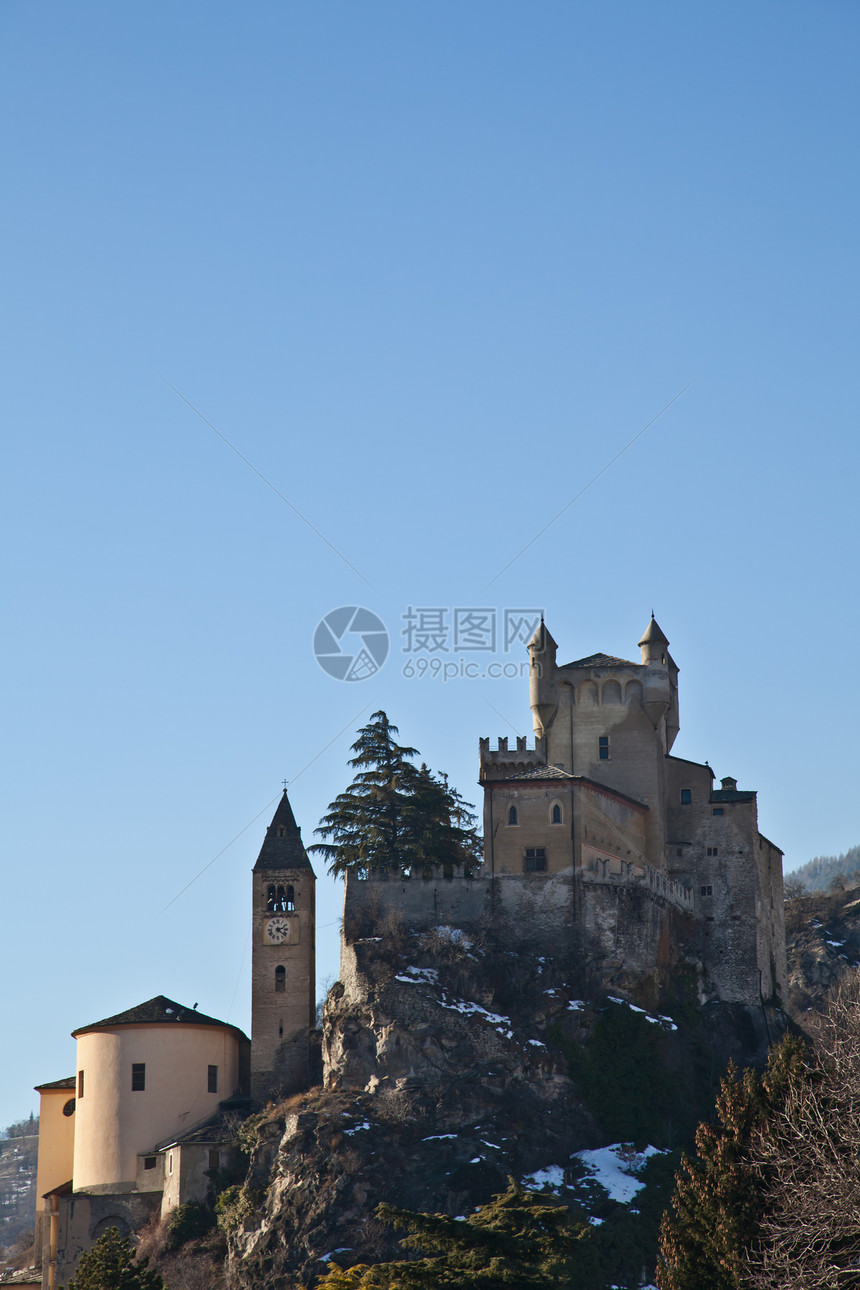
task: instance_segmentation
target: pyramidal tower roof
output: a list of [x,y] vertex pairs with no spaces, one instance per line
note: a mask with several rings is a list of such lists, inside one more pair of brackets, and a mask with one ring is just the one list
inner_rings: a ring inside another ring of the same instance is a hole
[[306,853],[299,828],[295,820],[285,787],[277,808],[267,831],[258,857],[254,867],[255,872],[262,870],[286,870],[307,869],[314,873]]
[[652,611],[651,618],[644,634],[640,641],[638,642],[639,646],[652,643],[669,644],[668,639],[663,632],[657,623]]

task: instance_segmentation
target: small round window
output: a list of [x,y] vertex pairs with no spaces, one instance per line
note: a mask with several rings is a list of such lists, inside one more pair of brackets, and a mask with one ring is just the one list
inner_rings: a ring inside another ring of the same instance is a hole
[[76,1099],[71,1097],[63,1106],[63,1116],[69,1117],[73,1115],[75,1111]]

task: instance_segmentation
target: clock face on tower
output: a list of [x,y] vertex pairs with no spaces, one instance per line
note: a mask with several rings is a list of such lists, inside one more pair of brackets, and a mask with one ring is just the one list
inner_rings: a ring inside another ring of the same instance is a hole
[[291,920],[284,917],[275,917],[268,920],[265,925],[265,938],[268,943],[275,944],[282,944],[290,938]]

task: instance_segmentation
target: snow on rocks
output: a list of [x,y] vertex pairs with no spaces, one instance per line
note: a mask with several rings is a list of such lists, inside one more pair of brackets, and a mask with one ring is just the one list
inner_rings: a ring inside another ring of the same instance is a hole
[[641,1014],[649,1022],[663,1026],[666,1030],[677,1031],[677,1026],[671,1018],[659,1014],[655,1016],[649,1013],[644,1009],[636,1006],[622,998],[614,996],[607,996],[609,1002],[628,1007],[632,1011]]

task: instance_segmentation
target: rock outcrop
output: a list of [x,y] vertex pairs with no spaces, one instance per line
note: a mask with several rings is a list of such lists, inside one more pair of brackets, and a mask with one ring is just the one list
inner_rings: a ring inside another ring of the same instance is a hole
[[578,1154],[622,1138],[667,1149],[687,1144],[694,1123],[707,1112],[729,1055],[743,1064],[762,1059],[775,1020],[756,1010],[714,1004],[702,1009],[679,991],[673,1017],[657,1014],[631,999],[589,997],[574,954],[555,958],[505,949],[505,937],[491,927],[471,938],[445,927],[412,937],[399,928],[383,938],[360,940],[344,947],[341,979],[330,991],[323,1018],[324,1086],[267,1111],[255,1124],[248,1175],[230,1216],[230,1279],[248,1290],[313,1284],[332,1255],[341,1264],[398,1257],[398,1237],[372,1217],[381,1200],[414,1210],[463,1215],[505,1188],[508,1177],[554,1187],[577,1204]]

